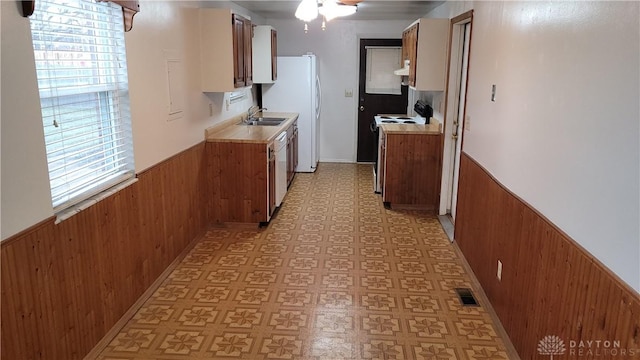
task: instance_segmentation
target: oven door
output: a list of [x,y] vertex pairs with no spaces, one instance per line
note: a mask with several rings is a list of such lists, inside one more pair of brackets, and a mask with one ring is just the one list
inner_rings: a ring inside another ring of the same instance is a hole
[[376,122],[373,120],[370,125],[370,129],[375,135],[378,140],[375,145],[374,159],[373,170],[373,186],[375,194],[380,192],[379,185],[378,176],[379,151],[379,130]]
[[374,192],[380,194],[381,194],[383,190],[382,188],[384,173],[383,175],[384,159],[384,135],[382,131],[377,127],[376,135],[377,139],[376,154],[374,168]]

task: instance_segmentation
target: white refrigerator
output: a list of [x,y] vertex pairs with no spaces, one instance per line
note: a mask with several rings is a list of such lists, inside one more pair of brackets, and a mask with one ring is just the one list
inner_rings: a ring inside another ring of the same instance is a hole
[[297,172],[312,172],[316,170],[319,157],[318,141],[321,98],[321,90],[317,68],[317,63],[315,55],[301,55],[303,56],[277,57],[277,79],[274,84],[262,84],[262,106],[270,111],[281,112],[292,112],[299,113],[298,124],[299,137],[298,142],[298,160]]

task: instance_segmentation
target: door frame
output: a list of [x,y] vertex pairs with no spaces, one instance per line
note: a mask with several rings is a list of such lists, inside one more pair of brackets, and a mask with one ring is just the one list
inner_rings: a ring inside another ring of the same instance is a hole
[[[458,69],[462,61],[462,46],[454,46],[454,39],[460,36],[460,33],[465,31],[465,25],[469,24],[471,27],[468,40],[469,47],[465,93],[468,94],[468,88],[470,75],[471,43],[473,35],[473,9],[466,12],[451,19],[450,23],[449,40],[449,57],[447,71],[447,81],[445,93],[445,105],[443,139],[443,159],[439,214],[442,215],[450,215],[450,209],[447,208],[450,202],[449,195],[449,190],[452,180],[450,177],[453,172],[455,154],[450,153],[454,143],[452,137],[455,118],[458,114],[456,109],[457,105],[456,97],[459,91],[458,84],[460,80],[459,75],[452,72],[452,69]],[[464,100],[463,109],[465,116],[467,116],[467,99],[469,98],[465,95]],[[464,134],[464,124],[459,124],[458,134]],[[461,136],[461,152],[463,151],[464,141],[464,136]],[[453,189],[453,193],[457,193],[458,189]]]

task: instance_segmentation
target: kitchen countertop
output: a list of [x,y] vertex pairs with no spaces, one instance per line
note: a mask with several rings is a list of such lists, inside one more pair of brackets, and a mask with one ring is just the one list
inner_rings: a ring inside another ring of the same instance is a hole
[[432,119],[431,123],[426,125],[410,124],[380,124],[379,126],[385,134],[424,134],[437,135],[441,134],[441,124],[436,120]]
[[205,130],[205,138],[207,142],[233,142],[256,143],[268,143],[274,140],[277,136],[294,122],[298,117],[298,113],[265,112],[260,115],[264,117],[269,117],[288,118],[277,126],[271,126],[251,125],[239,124],[246,118],[246,114],[234,117]]

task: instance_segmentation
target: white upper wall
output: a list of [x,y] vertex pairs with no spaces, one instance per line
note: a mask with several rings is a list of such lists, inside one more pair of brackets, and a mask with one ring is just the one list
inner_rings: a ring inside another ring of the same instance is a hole
[[[504,185],[544,215],[636,290],[640,291],[640,111],[638,103],[640,96],[640,5],[636,2],[478,2],[473,3],[474,12],[467,108],[467,113],[471,118],[471,129],[464,134],[464,151],[476,160]],[[471,8],[470,3],[447,2],[427,15],[433,17],[453,17]],[[490,102],[491,84],[497,85],[497,102]]]
[[[359,55],[359,38],[401,38],[402,32],[412,21],[374,21],[334,20],[328,23],[325,31],[321,31],[319,19],[309,24],[309,32],[305,35],[303,22],[298,20],[285,20],[267,19],[268,24],[274,27],[278,32],[278,56],[294,56],[311,52],[317,55],[319,66],[319,74],[322,86],[322,104],[320,122],[320,162],[355,162],[356,158]],[[345,90],[353,90],[353,97],[345,97]]]
[[[251,91],[247,98],[225,107],[229,94],[216,93],[204,94],[200,91],[199,65],[198,18],[193,2],[168,2],[140,0],[141,12],[135,16],[133,31],[126,33],[127,56],[136,171],[144,170],[204,140],[204,129],[216,123],[245,111],[254,103]],[[16,1],[0,1],[1,11],[2,100],[1,185],[1,234],[3,240],[53,215],[51,202],[42,123],[28,19],[23,18]],[[181,117],[170,121],[167,110],[168,96],[166,59],[179,60],[181,64],[184,111]]]
[[0,227],[3,239],[28,227],[52,215],[53,212],[45,151],[44,132],[41,114],[29,20],[21,16],[20,2],[15,1],[0,1],[1,26],[0,30],[1,58],[1,112],[0,116],[1,126],[0,159],[1,173],[0,204],[1,222]]
[[[136,169],[141,171],[187,148],[204,140],[204,129],[216,122],[233,116],[248,109],[254,101],[250,91],[246,100],[231,104],[227,110],[228,93],[201,93],[199,73],[200,65],[200,47],[197,8],[173,1],[167,2],[149,1],[141,3],[141,12],[135,16],[134,27],[126,36],[132,122],[133,126]],[[167,111],[168,101],[168,91],[166,69],[167,59],[172,60],[177,59],[182,63],[184,116],[171,121]],[[214,116],[210,116],[209,103],[212,107]]]

